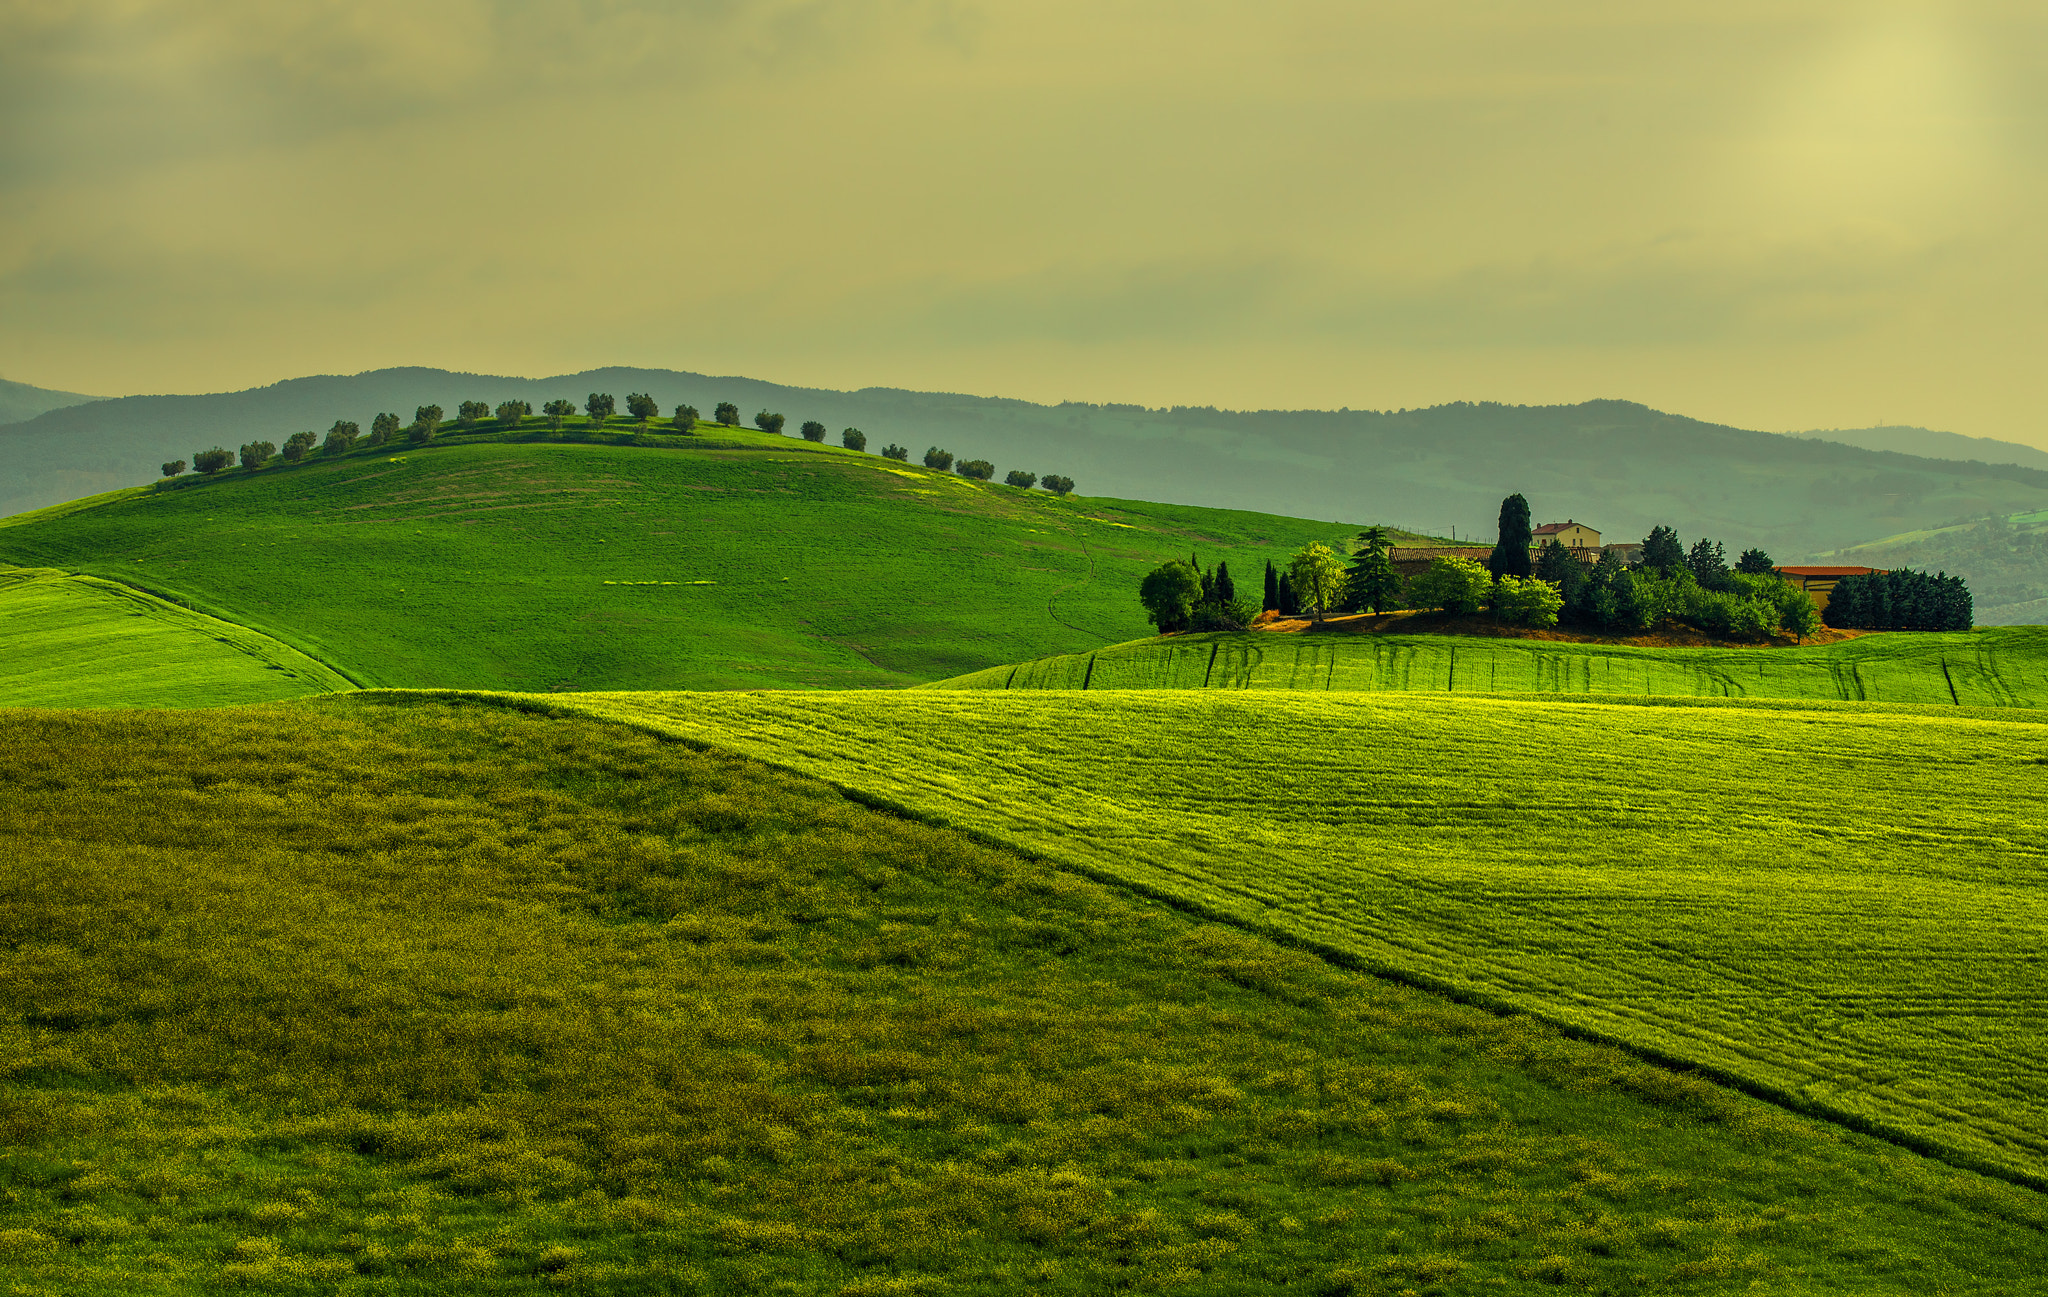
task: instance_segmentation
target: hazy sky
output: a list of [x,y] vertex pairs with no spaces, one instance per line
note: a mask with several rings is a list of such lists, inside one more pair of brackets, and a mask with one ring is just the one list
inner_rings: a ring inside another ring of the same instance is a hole
[[667,366],[834,387],[885,385],[1031,397],[1263,407],[1404,407],[1462,398],[1541,403],[1617,396],[1744,426],[1782,429],[1906,422],[2048,444],[2048,5],[2025,3],[1244,0],[671,0],[11,0],[0,8],[0,377],[92,393],[214,390],[402,363],[538,375],[612,363]]

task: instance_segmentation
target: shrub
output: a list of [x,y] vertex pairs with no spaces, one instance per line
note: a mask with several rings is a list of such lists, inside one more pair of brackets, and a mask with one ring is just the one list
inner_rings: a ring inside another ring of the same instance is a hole
[[826,436],[827,430],[824,424],[816,420],[807,420],[802,424],[800,429],[801,435],[806,441],[814,443],[822,443]]
[[235,459],[232,453],[223,448],[217,446],[213,448],[195,453],[192,462],[195,470],[209,477],[217,475],[232,465]]
[[717,423],[728,426],[738,426],[740,421],[739,407],[734,403],[728,402],[720,402],[715,407],[714,417]]
[[761,430],[772,435],[781,435],[786,419],[782,414],[768,411],[763,409],[754,416],[754,423]]
[[1019,470],[1012,470],[1006,476],[1005,481],[1008,486],[1028,489],[1036,484],[1037,480],[1036,475]]
[[1537,628],[1555,627],[1564,599],[1557,585],[1539,578],[1504,576],[1496,581],[1493,592],[1493,604],[1496,618],[1507,625]]
[[267,441],[255,441],[241,446],[239,456],[242,467],[248,470],[254,470],[263,466],[277,451],[276,445]]
[[846,448],[857,451],[864,451],[867,439],[864,433],[856,428],[848,427],[842,430],[842,445]]
[[1452,557],[1438,557],[1432,560],[1429,568],[1410,579],[1405,600],[1414,608],[1438,608],[1450,615],[1471,615],[1485,605],[1491,594],[1493,579],[1486,567],[1475,560]]
[[162,463],[161,470],[163,477],[168,478],[176,477],[184,472],[186,468],[186,463],[183,459]]
[[686,404],[679,404],[675,409],[672,421],[674,427],[679,431],[685,433],[693,433],[696,424],[700,418],[700,414],[696,407]]
[[960,475],[979,481],[989,481],[993,476],[995,469],[993,464],[984,460],[967,460],[958,462],[955,471]]
[[1039,486],[1058,495],[1064,496],[1072,492],[1075,484],[1071,478],[1057,475],[1045,475],[1040,478]]
[[1193,608],[1190,619],[1190,628],[1197,631],[1242,631],[1248,629],[1262,611],[1253,601],[1234,599],[1216,599],[1199,603]]
[[881,451],[881,456],[902,462],[906,462],[909,454],[908,448],[892,443]]
[[941,471],[948,469],[954,460],[952,453],[933,446],[928,449],[923,458],[923,462],[926,467]]

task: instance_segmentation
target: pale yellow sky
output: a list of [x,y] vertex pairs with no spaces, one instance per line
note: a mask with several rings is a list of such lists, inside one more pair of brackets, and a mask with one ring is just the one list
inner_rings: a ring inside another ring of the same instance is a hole
[[403,363],[535,375],[609,364],[665,366],[832,387],[884,385],[1028,397],[1258,407],[1407,407],[1459,399],[1541,402],[1619,396],[1710,419],[1771,429],[1913,423],[2048,446],[2048,175],[2048,10],[2036,3],[1462,0],[1409,3],[1174,0],[684,0],[370,0],[366,2],[15,0],[0,10],[0,376],[85,392],[206,391]]

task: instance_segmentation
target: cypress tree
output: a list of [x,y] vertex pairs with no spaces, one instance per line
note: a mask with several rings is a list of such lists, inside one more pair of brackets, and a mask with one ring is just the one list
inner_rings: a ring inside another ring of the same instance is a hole
[[1283,616],[1296,616],[1299,611],[1298,601],[1292,588],[1290,578],[1285,574],[1279,574],[1278,579],[1278,609]]
[[1228,604],[1235,601],[1235,592],[1234,583],[1228,571],[1227,562],[1220,562],[1215,572],[1214,587],[1215,598],[1219,603]]
[[1277,571],[1269,559],[1265,566],[1262,611],[1277,611],[1280,607]]
[[1504,499],[1500,510],[1497,541],[1489,561],[1489,569],[1496,578],[1504,576],[1529,577],[1533,571],[1529,554],[1532,538],[1531,514],[1526,499],[1518,493]]

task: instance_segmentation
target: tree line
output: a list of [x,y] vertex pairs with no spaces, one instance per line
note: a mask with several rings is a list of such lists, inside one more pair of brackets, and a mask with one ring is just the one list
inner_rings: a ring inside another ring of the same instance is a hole
[[[448,422],[442,406],[419,405],[409,425],[392,411],[376,414],[366,439],[358,423],[338,418],[319,446],[320,455],[341,455],[354,450],[359,441],[374,449],[402,440],[411,445],[429,444]],[[661,405],[648,393],[629,393],[626,398],[627,417],[639,435],[652,431],[658,421],[669,430],[691,436],[705,421],[696,407],[682,402],[664,419]],[[482,401],[460,401],[453,426],[467,432],[493,423],[505,430],[517,429],[536,416],[530,402],[509,399],[494,406]],[[210,478],[239,463],[246,471],[261,468],[281,452],[275,444],[260,440],[244,444],[236,454],[218,446],[194,453],[189,468]],[[944,472],[949,468],[973,480],[990,481],[996,467],[987,460],[956,460],[951,452],[933,446],[923,456],[925,467]],[[1036,486],[1064,497],[1074,490],[1071,477],[1012,470],[1005,476],[1006,485],[1026,489]],[[592,392],[583,404],[585,430],[604,430],[617,415],[617,402],[612,394]],[[551,432],[560,432],[578,410],[573,402],[560,398],[543,404],[539,417]],[[307,430],[288,437],[281,455],[296,465],[314,452],[317,434]],[[784,435],[785,415],[762,409],[751,420],[758,429],[772,435]],[[740,427],[740,409],[734,402],[718,402],[713,409],[713,426]],[[839,434],[842,447],[865,453],[868,438],[860,428],[847,427]],[[806,420],[798,430],[805,441],[822,444],[830,432],[822,421]],[[187,471],[187,461],[173,460],[160,465],[163,478],[176,478]],[[880,452],[883,457],[908,462],[909,449],[892,443]]]
[[[1526,499],[1518,494],[1503,500],[1498,539],[1487,562],[1459,556],[1437,555],[1425,570],[1405,579],[1393,564],[1391,539],[1383,527],[1368,527],[1352,541],[1349,560],[1320,541],[1305,545],[1279,566],[1267,561],[1262,606],[1214,598],[1195,560],[1171,561],[1143,577],[1138,597],[1158,631],[1245,629],[1264,612],[1321,619],[1339,613],[1433,610],[1455,617],[1489,613],[1502,624],[1533,628],[1567,626],[1613,634],[1637,634],[1674,620],[1721,638],[1760,639],[1780,633],[1802,639],[1818,631],[1823,620],[1811,597],[1778,573],[1774,561],[1760,548],[1745,549],[1731,566],[1722,543],[1702,537],[1686,548],[1673,528],[1659,525],[1644,540],[1639,560],[1626,563],[1611,549],[1589,564],[1579,551],[1548,540],[1531,556],[1533,534]],[[1842,578],[1830,596],[1826,625],[1871,629],[1957,630],[1971,627],[1972,599],[1962,578],[1905,571]]]

